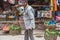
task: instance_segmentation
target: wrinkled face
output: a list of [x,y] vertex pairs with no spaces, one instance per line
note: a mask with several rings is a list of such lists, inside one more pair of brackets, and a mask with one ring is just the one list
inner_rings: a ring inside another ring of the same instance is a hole
[[22,1],[22,4],[25,8],[27,4],[27,2],[23,1]]

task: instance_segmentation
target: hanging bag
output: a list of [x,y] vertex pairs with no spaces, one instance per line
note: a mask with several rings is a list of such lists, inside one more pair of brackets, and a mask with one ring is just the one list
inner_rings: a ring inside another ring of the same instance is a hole
[[9,0],[7,1],[11,4],[15,4],[15,0]]

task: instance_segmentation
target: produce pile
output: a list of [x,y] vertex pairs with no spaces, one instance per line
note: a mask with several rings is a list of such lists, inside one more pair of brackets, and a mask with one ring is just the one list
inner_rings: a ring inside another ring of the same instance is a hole
[[19,25],[14,25],[13,24],[9,25],[9,30],[10,28],[9,34],[13,35],[17,35],[21,34],[21,27],[17,26]]
[[57,31],[46,29],[44,35],[45,40],[57,40],[57,36],[59,36],[60,38],[60,32],[58,31]]
[[17,24],[8,24],[4,26],[3,31],[4,33],[8,33],[12,35],[16,35],[21,34],[21,27]]
[[50,36],[50,35],[55,36],[56,35],[60,37],[60,31],[56,31],[52,30],[48,31],[50,30],[48,29],[45,30],[45,35]]
[[53,20],[48,21],[44,22],[44,25],[49,26],[53,26],[57,23]]
[[9,29],[12,30],[21,30],[21,28],[17,26],[15,26],[12,24],[13,25],[9,25]]

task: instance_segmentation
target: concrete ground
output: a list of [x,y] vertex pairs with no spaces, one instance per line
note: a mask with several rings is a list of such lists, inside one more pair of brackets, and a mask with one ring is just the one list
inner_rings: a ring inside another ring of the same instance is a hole
[[[24,40],[24,35],[20,35],[14,36],[9,35],[5,36],[7,35],[2,36],[1,34],[0,39],[1,40]],[[34,36],[35,40],[44,40],[44,38],[43,37],[39,38]]]
[[[2,33],[1,32],[3,31],[0,31],[0,40],[24,40],[24,30],[22,30],[22,34],[20,35],[1,35]],[[44,31],[40,30],[34,30],[34,36],[35,40],[45,40],[44,37]],[[57,40],[60,40],[60,37],[58,37]]]
[[[1,35],[0,38],[0,40],[24,40],[24,35],[18,35],[14,36],[8,35]],[[37,37],[34,35],[35,40],[45,40],[44,37]],[[57,40],[60,40],[59,36]]]
[[[0,40],[24,40],[24,30],[20,31],[22,32],[21,35],[7,35],[2,32],[4,31],[0,31]],[[45,31],[39,30],[34,30],[34,32],[33,32],[35,40],[44,40],[44,38],[42,37],[37,37],[35,36],[40,36],[38,35],[43,36],[44,32]]]

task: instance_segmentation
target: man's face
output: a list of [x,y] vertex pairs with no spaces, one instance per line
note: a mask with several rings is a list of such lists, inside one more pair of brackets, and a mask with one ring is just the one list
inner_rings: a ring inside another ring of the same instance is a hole
[[23,1],[22,0],[22,5],[25,7],[27,4],[27,2]]

